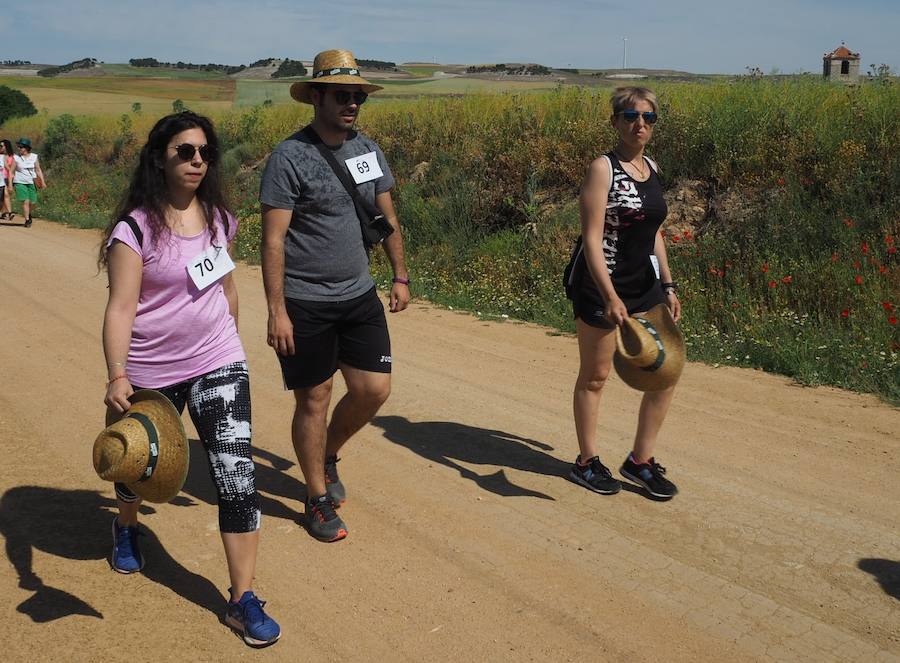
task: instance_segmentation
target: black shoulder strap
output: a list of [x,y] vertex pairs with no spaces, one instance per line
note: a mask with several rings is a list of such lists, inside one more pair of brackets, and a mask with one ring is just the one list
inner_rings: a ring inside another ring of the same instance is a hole
[[311,126],[307,126],[303,131],[324,158],[351,197],[357,210],[357,214],[360,218],[360,224],[367,217],[371,218],[382,214],[374,205],[361,196],[355,184],[350,177],[348,171],[340,166],[331,150],[325,145],[318,134]]
[[139,247],[143,248],[143,233],[136,221],[131,215],[121,218],[119,222],[125,222],[129,226],[136,238]]

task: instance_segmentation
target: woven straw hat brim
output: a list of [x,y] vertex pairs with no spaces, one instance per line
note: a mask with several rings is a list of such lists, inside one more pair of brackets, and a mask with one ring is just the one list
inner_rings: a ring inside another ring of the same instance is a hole
[[660,354],[651,334],[637,320],[628,319],[624,327],[616,329],[617,347],[613,362],[616,372],[626,384],[640,391],[660,391],[673,386],[678,382],[685,363],[685,347],[682,333],[674,321],[667,306],[662,303],[655,306],[645,313],[634,316],[648,321],[658,333],[665,353],[662,363],[658,367],[651,369]]
[[[180,415],[170,401],[162,394],[154,390],[138,390],[129,398],[132,407],[123,415],[107,412],[107,428],[102,431],[94,443],[93,456],[94,467],[100,477],[106,480],[122,482],[139,497],[155,503],[164,503],[175,497],[184,485],[189,465],[189,448],[186,434]],[[159,455],[153,475],[145,481],[138,481],[147,466],[150,455],[147,432],[142,423],[129,414],[141,414],[149,419],[159,438]]]

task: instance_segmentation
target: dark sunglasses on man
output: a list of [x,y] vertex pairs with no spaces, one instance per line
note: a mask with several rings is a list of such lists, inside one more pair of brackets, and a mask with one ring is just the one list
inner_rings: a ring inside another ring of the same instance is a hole
[[346,105],[350,103],[351,98],[356,105],[362,105],[367,99],[368,95],[366,92],[359,90],[351,92],[347,90],[335,89],[333,93],[336,102],[340,105]]
[[639,117],[643,117],[644,122],[649,125],[655,124],[658,120],[658,116],[656,112],[649,111],[645,112],[640,112],[634,109],[630,109],[619,112],[618,115],[621,115],[627,123],[634,123]]
[[201,158],[205,163],[211,163],[215,158],[216,154],[214,148],[206,144],[197,146],[187,143],[174,146],[178,157],[183,161],[191,161],[198,151]]

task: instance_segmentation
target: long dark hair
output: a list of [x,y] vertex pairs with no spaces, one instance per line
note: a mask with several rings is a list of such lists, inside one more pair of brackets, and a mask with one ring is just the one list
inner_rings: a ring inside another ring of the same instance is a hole
[[207,171],[196,192],[209,231],[214,241],[217,235],[214,221],[218,213],[223,220],[229,212],[221,186],[219,168],[219,142],[212,123],[208,118],[190,111],[184,111],[163,117],[152,128],[143,147],[127,193],[123,197],[104,232],[99,254],[98,265],[101,269],[107,266],[109,238],[118,222],[133,211],[140,208],[146,213],[147,223],[151,231],[149,241],[156,244],[163,235],[170,232],[165,222],[165,210],[168,199],[168,189],[162,164],[165,158],[165,151],[172,137],[186,130],[198,128],[203,131],[212,155],[208,164]]
[[13,147],[11,143],[8,139],[0,140],[5,149],[4,154],[9,157],[14,157]]

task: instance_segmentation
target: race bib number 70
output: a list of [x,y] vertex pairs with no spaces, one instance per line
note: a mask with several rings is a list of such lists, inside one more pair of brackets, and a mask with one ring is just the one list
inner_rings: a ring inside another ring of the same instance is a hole
[[235,265],[231,259],[226,248],[212,246],[196,256],[188,262],[187,269],[190,277],[198,290],[202,290],[223,277],[235,269]]

